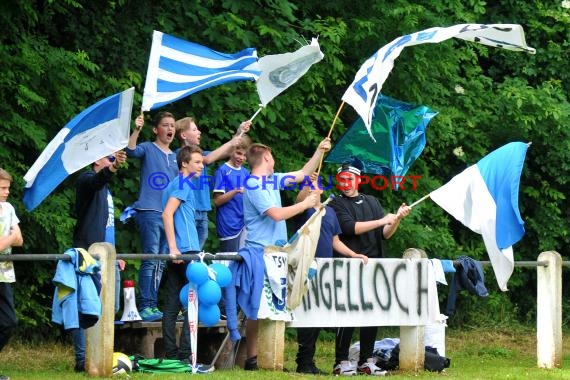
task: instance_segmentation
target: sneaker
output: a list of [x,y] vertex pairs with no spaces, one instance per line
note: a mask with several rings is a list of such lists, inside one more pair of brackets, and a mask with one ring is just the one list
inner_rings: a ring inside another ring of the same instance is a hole
[[252,357],[247,359],[246,360],[244,364],[244,370],[249,371],[254,371],[259,369],[257,363],[257,356]]
[[349,361],[342,361],[336,365],[333,370],[333,374],[339,376],[337,375],[346,376],[352,376],[357,374],[356,367],[357,366]]
[[358,367],[358,373],[361,374],[377,376],[386,376],[387,372],[387,371],[383,370],[374,363],[374,359],[370,358],[366,360],[366,362],[359,366]]
[[200,364],[198,363],[196,367],[196,373],[201,374],[211,373],[215,371],[215,367],[212,365]]
[[143,321],[149,322],[156,321],[162,319],[162,314],[155,312],[153,308],[147,307],[146,307],[139,313]]
[[0,380],[10,380],[10,377],[5,375],[0,375]]
[[152,309],[154,313],[158,314],[162,317],[161,318],[163,317],[163,312],[160,311],[157,307],[153,307]]
[[314,374],[319,375],[323,375],[327,374],[326,372],[321,370],[313,363],[310,364],[297,366],[296,372],[299,373]]

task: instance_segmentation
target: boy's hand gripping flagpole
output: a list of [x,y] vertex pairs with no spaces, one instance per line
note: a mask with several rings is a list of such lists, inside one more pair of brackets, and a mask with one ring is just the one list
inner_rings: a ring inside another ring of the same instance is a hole
[[[260,103],[259,108],[248,121],[251,122],[252,122],[255,117],[261,112],[263,108],[266,108],[261,104]],[[242,130],[239,135],[239,137],[242,137],[244,133]]]
[[334,198],[331,194],[324,202],[317,206],[318,210],[311,215],[308,219],[293,235],[286,244],[285,247],[291,245],[296,241],[300,234],[303,229],[304,228],[309,225],[315,219],[325,206],[329,205],[327,204]]

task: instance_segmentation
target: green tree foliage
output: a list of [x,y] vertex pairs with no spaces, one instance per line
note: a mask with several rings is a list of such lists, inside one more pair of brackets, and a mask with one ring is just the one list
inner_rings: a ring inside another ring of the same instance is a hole
[[[294,51],[303,41],[317,35],[325,57],[297,83],[271,102],[255,120],[251,136],[274,147],[278,170],[285,171],[299,167],[329,131],[344,92],[362,63],[381,47],[399,36],[436,26],[448,26],[461,23],[517,23],[523,25],[529,46],[537,48],[537,55],[507,51],[454,39],[437,44],[420,45],[404,49],[382,90],[387,95],[405,101],[424,104],[439,112],[428,128],[428,144],[419,160],[412,167],[409,173],[422,176],[415,191],[383,192],[378,195],[387,211],[394,211],[402,202],[411,203],[432,191],[497,147],[514,140],[531,141],[521,182],[520,205],[528,234],[514,247],[517,260],[534,260],[542,250],[569,251],[569,208],[567,196],[570,140],[568,133],[570,75],[566,67],[569,60],[570,9],[561,6],[568,2],[462,1],[354,1],[220,0],[154,2],[125,0],[111,1],[56,0],[40,1],[6,0],[0,6],[0,20],[5,29],[0,38],[0,113],[3,117],[0,164],[15,176],[11,200],[17,209],[26,242],[22,251],[29,253],[60,253],[70,246],[73,226],[74,175],[67,179],[32,213],[25,211],[21,202],[24,174],[56,133],[75,115],[102,98],[132,86],[136,88],[133,116],[139,113],[153,29],[158,30],[226,52],[236,52],[246,47],[257,47],[259,56]],[[453,258],[463,254],[487,261],[482,239],[428,200],[417,206],[387,246],[391,256],[398,257],[406,247],[423,247],[431,257]],[[259,106],[254,83],[241,82],[208,89],[163,108],[179,117],[195,116],[203,132],[203,147],[213,148],[230,138],[240,122],[252,116]],[[20,321],[27,334],[38,336],[49,332],[51,283],[55,262],[17,263],[18,281],[16,291]],[[487,304],[491,314],[510,303],[522,319],[533,319],[534,297],[525,289],[534,287],[534,272],[517,269],[509,285],[512,292],[498,293],[491,270],[486,271],[493,296]],[[118,213],[137,198],[139,162],[132,160],[112,186]],[[137,252],[141,250],[133,223],[117,226],[118,252]],[[345,106],[331,134],[333,144],[357,116],[351,106]],[[480,300],[467,299],[457,320],[461,322]],[[207,250],[218,249],[212,222]],[[129,262],[128,278],[135,275],[137,262]],[[335,166],[324,165],[322,173],[335,174]],[[153,139],[147,127],[140,140]],[[294,193],[286,192],[284,202],[292,202]]]

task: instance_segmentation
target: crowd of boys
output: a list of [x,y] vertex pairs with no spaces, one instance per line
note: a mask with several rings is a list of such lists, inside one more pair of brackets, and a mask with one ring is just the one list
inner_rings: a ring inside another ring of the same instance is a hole
[[[86,248],[93,242],[104,241],[114,244],[114,216],[112,196],[108,184],[127,157],[139,159],[141,163],[139,199],[131,206],[134,215],[144,253],[169,254],[169,260],[145,260],[141,262],[138,285],[139,293],[138,305],[141,317],[146,321],[162,320],[166,358],[187,359],[191,352],[187,322],[178,346],[175,334],[175,323],[182,309],[178,295],[186,280],[185,274],[188,262],[180,259],[182,254],[201,252],[208,237],[208,213],[211,209],[211,193],[216,209],[216,230],[222,252],[238,252],[255,257],[263,257],[263,247],[287,240],[286,220],[305,212],[307,219],[320,202],[320,192],[312,191],[306,185],[294,205],[282,206],[279,190],[301,182],[315,172],[321,158],[331,147],[330,139],[324,139],[303,167],[288,173],[275,172],[275,163],[270,146],[252,142],[247,135],[252,121],[241,122],[233,138],[215,150],[207,151],[200,148],[201,133],[194,119],[188,117],[178,120],[170,112],[158,112],[152,122],[154,141],[137,143],[144,124],[143,114],[137,118],[125,152],[118,152],[95,162],[88,171],[78,177],[76,199],[77,223],[74,234],[74,244]],[[333,257],[333,251],[338,255],[357,258],[366,263],[369,258],[383,258],[382,240],[391,238],[401,219],[409,214],[410,208],[403,204],[396,214],[385,214],[377,199],[358,192],[357,177],[362,169],[356,161],[339,167],[339,173],[348,185],[328,208],[317,250],[317,257]],[[354,328],[340,328],[337,333],[335,375],[365,374],[382,376],[386,373],[371,361],[376,327],[364,327],[360,329],[361,357],[357,367],[353,367],[348,360],[348,350]],[[8,173],[0,168],[0,254],[9,254],[12,246],[22,246],[23,240],[13,207],[6,201],[12,179]],[[0,262],[0,350],[7,342],[16,323],[13,297],[10,285],[15,279],[11,262]],[[319,329],[298,329],[297,372],[318,374],[323,372],[315,366],[313,357]],[[257,370],[257,312],[246,308],[246,370]],[[83,330],[74,333],[77,372],[84,369],[84,344]],[[158,310],[158,297],[163,271],[165,271],[166,300],[163,311]],[[211,184],[199,178],[207,175],[207,166],[227,158],[215,171]],[[156,172],[164,175],[162,186],[156,186]],[[176,137],[181,147],[174,152],[170,146]],[[124,263],[117,262],[117,271],[124,268]],[[247,160],[251,173],[243,166]],[[243,178],[248,178],[248,186],[244,186]],[[281,186],[267,186],[268,182]]]

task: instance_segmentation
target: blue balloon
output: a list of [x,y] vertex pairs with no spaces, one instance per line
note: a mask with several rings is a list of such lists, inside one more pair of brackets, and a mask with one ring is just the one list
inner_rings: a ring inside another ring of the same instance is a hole
[[209,266],[214,272],[216,275],[216,281],[219,285],[220,287],[224,287],[229,285],[231,281],[232,277],[232,275],[230,269],[225,265],[221,263],[214,263]]
[[207,266],[201,262],[193,262],[188,265],[186,272],[186,276],[189,281],[194,283],[199,286],[206,282],[209,279]]
[[216,325],[220,319],[221,314],[218,305],[215,304],[211,305],[199,304],[198,309],[198,321],[205,325],[205,326],[210,327]]
[[187,284],[185,285],[184,285],[179,294],[179,298],[182,305],[185,310],[188,306],[188,299],[189,285]]
[[210,279],[198,287],[198,302],[204,304],[213,305],[211,304],[216,304],[220,301],[221,297],[221,289],[219,285],[216,281]]

